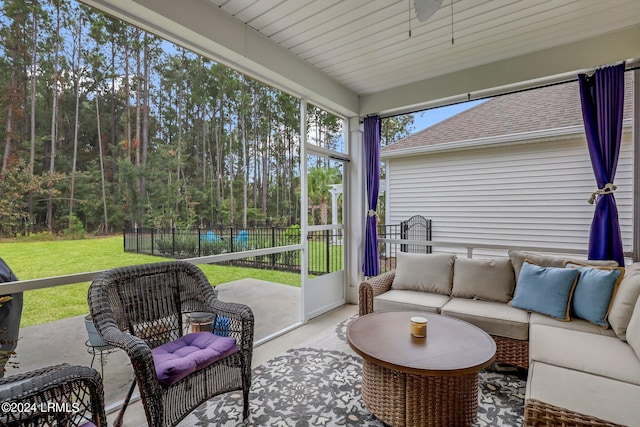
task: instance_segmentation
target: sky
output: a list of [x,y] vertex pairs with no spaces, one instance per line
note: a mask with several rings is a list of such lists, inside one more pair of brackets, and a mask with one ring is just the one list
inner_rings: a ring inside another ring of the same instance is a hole
[[477,100],[441,107],[431,109],[420,112],[414,113],[414,133],[422,130],[461,112],[486,101],[486,99],[481,100]]

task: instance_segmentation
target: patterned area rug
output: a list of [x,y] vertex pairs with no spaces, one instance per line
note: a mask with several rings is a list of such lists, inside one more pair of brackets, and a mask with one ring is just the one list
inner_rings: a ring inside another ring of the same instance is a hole
[[[200,407],[182,422],[180,426],[271,426],[275,427],[334,426],[386,426],[369,412],[363,404],[360,395],[361,373],[362,367],[361,358],[351,350],[345,340],[346,327],[351,318],[338,325],[334,333],[324,337],[319,337],[299,348],[292,349],[254,369],[250,398],[250,417],[242,422],[242,398],[239,392],[230,393],[213,399]],[[479,409],[476,426],[522,426],[525,382],[514,375],[484,371],[480,375]]]

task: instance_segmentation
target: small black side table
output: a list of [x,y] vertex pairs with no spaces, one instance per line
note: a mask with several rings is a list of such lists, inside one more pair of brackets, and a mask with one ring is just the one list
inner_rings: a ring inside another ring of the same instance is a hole
[[100,372],[103,379],[104,379],[104,375],[103,368],[106,363],[106,356],[119,350],[119,348],[109,345],[93,347],[90,343],[88,339],[85,343],[85,345],[87,348],[87,352],[92,355],[91,366],[92,369],[97,355],[100,357]]

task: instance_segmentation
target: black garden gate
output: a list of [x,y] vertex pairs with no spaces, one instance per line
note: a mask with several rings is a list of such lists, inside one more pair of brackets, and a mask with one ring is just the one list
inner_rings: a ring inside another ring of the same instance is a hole
[[[432,237],[432,221],[420,215],[416,215],[401,223],[401,239],[405,240],[426,241],[430,241]],[[418,253],[432,253],[432,247],[427,245],[401,244],[401,252]]]

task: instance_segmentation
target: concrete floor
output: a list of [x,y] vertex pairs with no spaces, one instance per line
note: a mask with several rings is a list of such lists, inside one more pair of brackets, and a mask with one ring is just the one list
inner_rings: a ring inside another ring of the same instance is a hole
[[[84,324],[84,315],[69,318],[21,329],[16,358],[17,367],[8,367],[6,376],[60,363],[92,366],[104,375],[105,402],[108,412],[113,411],[126,395],[133,376],[129,359],[123,351],[117,350],[113,352],[93,355],[90,347],[86,346],[87,334]],[[254,279],[244,279],[221,284],[216,287],[220,300],[243,303],[251,307],[255,317],[254,340],[258,341],[299,322],[301,315],[300,288]],[[314,319],[303,326],[256,347],[253,356],[253,366],[258,366],[324,330],[357,313],[357,306],[347,305]],[[135,403],[127,410],[124,421],[124,426],[140,426],[146,424],[142,407],[139,403]],[[118,411],[108,414],[110,425]]]

